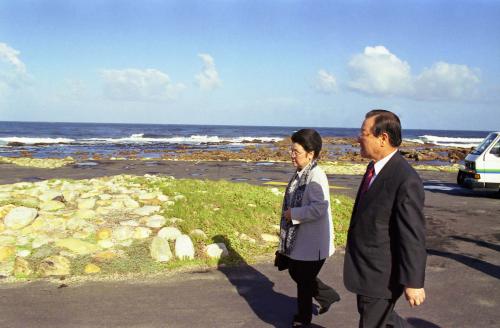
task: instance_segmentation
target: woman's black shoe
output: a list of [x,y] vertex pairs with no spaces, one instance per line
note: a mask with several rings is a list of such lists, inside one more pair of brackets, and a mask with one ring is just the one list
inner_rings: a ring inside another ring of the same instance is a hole
[[308,322],[303,322],[303,321],[299,316],[298,314],[297,314],[293,316],[292,328],[293,327],[304,327],[302,328],[310,327],[310,323]]
[[330,303],[326,306],[320,306],[320,308],[318,312],[318,314],[323,314],[325,313],[330,309],[331,305],[335,303],[336,302],[340,301],[340,297],[339,297],[334,300],[334,301]]
[[333,303],[329,304],[328,306],[320,307],[319,312],[318,310],[318,314],[322,314],[326,313],[329,309],[330,307]]

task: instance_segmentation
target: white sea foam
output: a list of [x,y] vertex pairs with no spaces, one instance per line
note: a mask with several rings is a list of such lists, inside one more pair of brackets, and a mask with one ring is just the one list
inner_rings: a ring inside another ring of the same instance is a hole
[[144,143],[159,143],[182,144],[191,144],[216,143],[229,143],[233,144],[250,143],[254,141],[268,143],[282,140],[282,138],[274,137],[241,137],[225,138],[217,136],[199,135],[192,135],[189,137],[167,137],[163,138],[159,137],[144,137],[144,134],[132,134],[131,136],[122,138],[94,138],[78,140],[78,142],[93,144],[105,143],[106,144],[122,144],[135,143],[139,144]]
[[416,139],[404,139],[405,141],[414,142],[422,144],[431,144],[439,146],[450,147],[454,147],[467,148],[476,147],[484,138],[474,138],[452,137],[447,137],[428,135],[424,135],[419,137]]
[[62,138],[48,138],[32,137],[34,138],[28,137],[6,137],[4,138],[0,138],[0,143],[5,144],[7,144],[13,142],[17,142],[22,143],[28,145],[38,144],[41,143],[48,144],[69,143],[75,142],[75,140],[74,139]]

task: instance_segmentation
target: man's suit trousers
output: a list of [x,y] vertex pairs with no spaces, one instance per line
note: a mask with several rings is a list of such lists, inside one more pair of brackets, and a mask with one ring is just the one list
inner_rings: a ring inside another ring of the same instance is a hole
[[407,328],[414,327],[398,315],[393,309],[398,298],[390,299],[384,299],[368,297],[368,296],[357,295],[357,305],[360,316],[359,324],[359,328],[384,328],[388,327],[403,328]]

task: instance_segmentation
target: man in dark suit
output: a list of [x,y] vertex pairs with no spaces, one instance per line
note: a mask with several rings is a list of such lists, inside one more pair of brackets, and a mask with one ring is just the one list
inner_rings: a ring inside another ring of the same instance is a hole
[[362,157],[371,159],[357,195],[349,227],[344,264],[344,284],[349,291],[357,294],[357,306],[360,317],[359,328],[384,327],[411,327],[408,322],[398,316],[394,309],[395,304],[403,292],[411,307],[420,305],[425,299],[424,283],[426,259],[425,236],[425,225],[423,212],[424,200],[424,192],[422,183],[417,173],[398,152],[398,147],[401,143],[401,127],[399,118],[393,113],[385,110],[373,110],[366,114],[358,140],[360,144]]

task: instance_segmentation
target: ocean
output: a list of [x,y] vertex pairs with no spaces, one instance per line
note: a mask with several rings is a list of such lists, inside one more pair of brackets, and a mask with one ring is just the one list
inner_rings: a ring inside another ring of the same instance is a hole
[[[229,150],[238,150],[250,143],[267,143],[281,140],[301,128],[298,127],[260,126],[188,125],[152,124],[77,123],[21,122],[0,122],[0,156],[21,156],[28,152],[33,158],[60,158],[82,154],[101,154],[111,156],[116,156],[121,152],[133,151],[140,157],[159,157],[161,153],[179,149],[204,150],[220,149]],[[426,143],[446,147],[452,146],[465,148],[469,148],[479,144],[489,131],[426,130],[406,129],[403,132],[403,139],[420,143]],[[355,137],[359,132],[359,128],[324,128],[316,128],[323,137]]]

